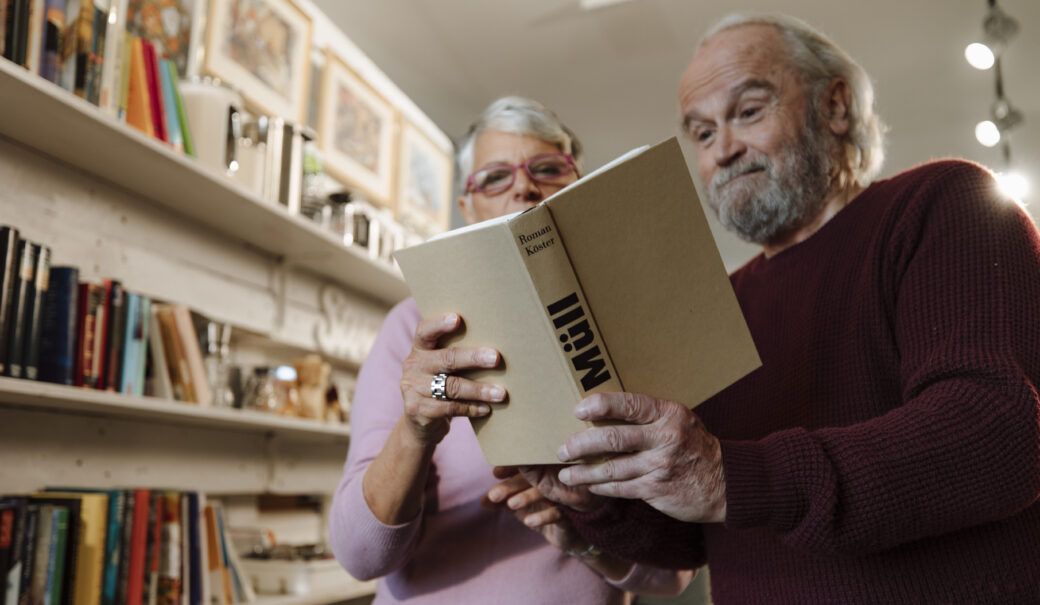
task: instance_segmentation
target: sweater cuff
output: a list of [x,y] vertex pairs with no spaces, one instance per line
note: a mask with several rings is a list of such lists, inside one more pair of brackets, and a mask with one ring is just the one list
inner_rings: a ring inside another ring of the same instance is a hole
[[779,531],[785,531],[796,526],[800,515],[797,493],[790,480],[784,479],[780,469],[770,465],[777,455],[766,441],[740,441],[720,440],[726,489],[726,526],[731,529],[746,529],[760,527],[769,527]]
[[346,495],[346,510],[350,511],[348,522],[352,525],[351,532],[356,543],[363,549],[372,553],[377,553],[376,559],[387,559],[382,563],[393,565],[392,561],[401,557],[409,548],[420,528],[423,515],[423,509],[411,520],[403,524],[391,525],[385,524],[376,517],[364,497],[361,479],[363,475],[359,475],[353,485],[349,486]]

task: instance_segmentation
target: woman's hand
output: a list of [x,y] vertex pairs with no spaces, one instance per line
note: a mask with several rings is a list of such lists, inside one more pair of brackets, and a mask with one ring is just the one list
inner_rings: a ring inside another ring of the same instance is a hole
[[492,487],[487,494],[487,501],[494,505],[505,506],[512,511],[518,520],[526,526],[541,533],[548,542],[563,551],[570,553],[584,551],[588,546],[572,528],[555,503],[546,499],[537,488],[532,486],[522,474],[516,473]]
[[[412,351],[404,361],[400,386],[405,406],[405,418],[411,434],[421,445],[437,445],[447,434],[451,418],[456,416],[479,417],[491,413],[489,404],[505,401],[506,393],[503,387],[481,383],[452,375],[461,370],[486,369],[497,367],[501,359],[498,351],[489,348],[441,347],[439,340],[458,331],[462,325],[461,318],[455,313],[445,315],[422,319],[418,327],[414,338]],[[431,383],[438,372],[448,374],[445,387],[447,400],[440,400],[433,397]]]

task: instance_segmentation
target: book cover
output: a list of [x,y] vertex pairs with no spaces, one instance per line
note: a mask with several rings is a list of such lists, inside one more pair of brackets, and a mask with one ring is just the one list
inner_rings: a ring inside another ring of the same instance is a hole
[[494,347],[503,354],[503,368],[466,374],[505,386],[509,403],[494,406],[490,417],[472,421],[484,454],[492,465],[555,464],[557,447],[586,424],[573,417],[574,406],[589,393],[606,388],[646,394],[695,406],[759,366],[759,359],[714,241],[677,139],[673,138],[652,148],[637,150],[588,175],[528,211],[460,229],[395,254],[424,316],[457,311],[465,322],[465,334],[451,344]]
[[28,295],[27,310],[27,333],[24,346],[23,375],[26,379],[35,380],[39,377],[39,363],[42,335],[43,313],[43,306],[49,295],[51,250],[48,246],[36,246],[36,264],[33,283]]
[[68,561],[72,573],[68,574],[69,580],[68,593],[72,599],[63,601],[78,605],[99,605],[101,596],[108,526],[109,498],[107,493],[95,492],[47,491],[34,496],[34,500],[68,507],[73,521],[70,525],[70,540],[74,540],[67,550],[69,554]]
[[93,359],[97,378],[95,388],[104,391],[107,387],[110,348],[113,335],[112,323],[117,320],[113,315],[113,311],[117,311],[113,305],[116,300],[121,308],[122,304],[122,286],[117,280],[105,279],[102,284],[102,294],[95,324],[95,343]]
[[147,135],[152,137],[156,136],[155,124],[152,112],[152,101],[150,97],[143,40],[135,36],[126,35],[131,44],[130,63],[130,70],[128,87],[126,117],[128,123]]
[[147,296],[139,295],[138,317],[135,335],[136,349],[134,363],[134,374],[131,393],[140,396],[145,395],[145,387],[151,328],[151,301]]
[[152,304],[148,318],[149,322],[148,345],[148,394],[154,397],[171,400],[175,398],[171,378],[169,362],[166,357],[167,346],[164,342],[164,336],[159,316],[160,305]]
[[106,37],[108,27],[109,9],[110,0],[94,0],[91,37],[88,56],[86,98],[90,102],[96,105],[100,104],[100,95]]
[[141,298],[137,293],[126,292],[124,304],[124,343],[121,362],[122,369],[119,384],[116,390],[125,394],[132,394],[136,378],[137,358],[140,343],[141,329],[140,304]]
[[132,549],[136,496],[136,491],[128,490],[124,492],[125,500],[122,521],[122,533],[120,537],[120,562],[114,603],[123,605],[127,602],[128,588],[130,580],[130,554]]
[[134,490],[134,498],[130,548],[127,563],[128,568],[125,598],[121,603],[128,605],[142,605],[142,597],[144,593],[146,576],[146,562],[149,527],[148,523],[151,507],[150,503],[151,491],[146,489]]
[[[50,505],[63,511],[65,516],[64,527],[68,535],[62,538],[62,542],[57,553],[56,564],[62,567],[61,572],[55,571],[60,577],[60,584],[56,592],[51,595],[61,603],[73,604],[74,595],[74,586],[78,578],[78,567],[84,528],[83,524],[82,501],[74,497],[54,497],[50,494],[44,493],[38,493],[29,497],[31,501],[42,506]],[[52,580],[47,581],[52,584]]]
[[203,510],[206,543],[205,547],[207,554],[209,584],[212,590],[211,596],[212,602],[229,605],[233,602],[229,577],[226,576],[223,555],[220,545],[220,536],[218,532],[215,512],[212,505],[207,505]]
[[10,326],[7,342],[3,344],[7,349],[6,375],[12,377],[19,378],[23,377],[23,363],[26,335],[28,331],[27,325],[29,297],[30,290],[34,287],[35,257],[39,247],[27,240],[21,239],[18,244],[18,248],[14,281],[14,287],[9,318]]
[[59,86],[73,93],[75,89],[76,65],[76,38],[79,21],[81,0],[66,0],[64,20],[65,25],[61,35],[60,52],[60,63]]
[[203,406],[208,406],[212,404],[212,393],[205,368],[199,339],[189,309],[182,305],[171,305],[178,342],[181,346],[186,363],[190,388],[193,397],[191,400]]
[[154,47],[150,41],[142,39],[145,76],[150,104],[150,112],[153,122],[154,137],[164,142],[169,142],[169,136],[167,131],[162,89],[160,81],[158,60]]
[[189,552],[188,558],[189,564],[186,570],[189,593],[188,605],[209,605],[209,595],[206,586],[206,580],[208,576],[207,543],[204,534],[204,524],[202,518],[204,507],[201,494],[194,492],[190,492],[186,495],[187,513],[188,548]]
[[105,545],[105,559],[101,597],[101,604],[106,605],[116,605],[117,603],[119,577],[122,551],[122,538],[126,507],[126,492],[119,490],[112,490],[107,492],[109,500],[108,517]]
[[181,600],[182,581],[181,576],[182,556],[181,493],[173,491],[167,491],[162,494],[162,511],[160,548],[157,571],[158,576],[157,591],[157,605],[179,605]]
[[101,284],[90,282],[83,282],[79,286],[77,317],[77,334],[75,364],[75,385],[90,388],[95,388],[97,383],[95,356],[98,317],[99,311],[102,307],[104,289]]
[[121,283],[113,281],[111,285],[110,294],[105,315],[109,318],[107,328],[107,335],[105,347],[106,361],[105,378],[103,388],[110,391],[119,391],[122,382],[123,354],[125,345],[126,303],[126,293]]
[[69,509],[63,506],[54,506],[50,546],[44,594],[44,602],[48,605],[61,605],[69,603],[68,597],[65,593],[69,584],[66,577],[66,568],[68,561],[68,551],[70,543],[69,535],[76,533],[69,527],[73,518]]
[[11,308],[14,295],[14,287],[17,280],[18,266],[18,243],[20,239],[17,229],[4,225],[0,225],[0,375],[7,375],[7,356],[8,350],[6,345],[11,327]]
[[134,50],[133,38],[124,31],[120,31],[122,43],[118,71],[118,98],[115,102],[116,107],[115,114],[118,120],[126,121],[130,88],[130,79],[133,68],[132,58]]
[[145,580],[141,597],[143,605],[156,605],[158,592],[159,578],[159,558],[161,551],[161,540],[162,534],[161,529],[164,500],[160,491],[153,491],[150,497],[150,509],[149,513],[145,563]]
[[0,580],[0,601],[5,605],[18,605],[22,576],[25,565],[25,551],[27,542],[26,535],[32,540],[34,529],[34,522],[30,523],[30,517],[29,504],[26,498],[17,496],[0,497],[0,508],[12,510],[11,545],[5,566],[0,567],[4,574]]
[[172,86],[174,102],[178,121],[180,128],[183,145],[184,153],[189,156],[195,156],[193,142],[190,125],[188,121],[180,88],[179,78],[176,65],[171,61],[167,61],[166,66]]
[[24,499],[12,497],[0,497],[0,579],[0,587],[3,591],[0,595],[5,602],[9,589],[10,574],[17,557],[18,542],[17,533],[19,522],[19,516],[24,513],[25,505]]
[[65,16],[66,4],[65,0],[45,0],[45,18],[42,55],[40,69],[40,75],[51,82],[59,84],[60,80],[62,62],[61,57],[61,44],[62,34],[65,28]]
[[79,272],[76,267],[56,266],[50,269],[48,293],[44,300],[41,321],[39,372],[40,380],[58,384],[73,385],[75,380],[75,365],[77,330],[77,318],[79,295]]
[[45,27],[45,0],[29,0],[28,27],[26,37],[23,66],[31,72],[39,74]]
[[58,507],[51,505],[36,505],[38,518],[35,533],[32,569],[26,604],[46,603],[45,598],[48,581],[48,573],[53,573],[53,557],[55,553],[52,545],[54,524],[56,516],[55,511]]
[[184,153],[184,145],[174,92],[174,85],[170,75],[170,69],[172,62],[166,59],[158,59],[158,71],[162,94],[165,123],[169,143],[179,152]]
[[[19,605],[29,605],[32,583],[35,574],[36,544],[39,531],[40,506],[30,503],[26,506],[26,526],[22,536],[22,566],[19,587],[15,602]],[[11,605],[11,595],[9,591],[7,605]]]
[[192,389],[186,355],[177,330],[172,305],[158,305],[156,312],[159,323],[163,348],[173,396],[177,401],[194,402],[195,398]]
[[121,86],[121,73],[124,69],[124,43],[126,11],[127,0],[112,0],[109,7],[107,21],[104,25],[105,29],[103,56],[104,60],[102,64],[98,100],[99,107],[109,115],[118,116],[118,111]]
[[[87,92],[88,80],[91,72],[90,68],[92,48],[94,37],[93,29],[95,12],[94,5],[94,0],[79,0],[78,16],[74,23],[74,29],[75,33],[73,37],[75,51],[73,92],[82,98],[87,99]],[[70,38],[66,38],[64,44],[70,44]]]

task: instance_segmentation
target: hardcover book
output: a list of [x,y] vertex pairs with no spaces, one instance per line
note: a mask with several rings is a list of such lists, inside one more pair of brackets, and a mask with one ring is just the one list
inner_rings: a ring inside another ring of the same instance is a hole
[[[18,267],[18,249],[19,235],[17,229],[9,226],[0,226],[0,375],[7,375],[7,344],[11,327],[10,311],[14,294],[14,289]],[[9,7],[8,16],[12,15]]]
[[102,493],[46,491],[33,497],[37,502],[61,505],[69,508],[69,545],[67,549],[67,593],[70,598],[62,601],[78,605],[98,605],[100,602],[108,520],[108,494]]
[[103,313],[104,288],[101,284],[86,282],[80,284],[79,288],[77,318],[77,336],[74,385],[95,388],[97,384],[98,375],[95,354],[98,338],[99,315]]
[[79,272],[77,268],[61,266],[50,268],[48,295],[45,299],[41,319],[41,338],[39,368],[39,379],[58,384],[73,385],[75,380],[75,369],[78,301],[79,297]]
[[492,415],[472,422],[485,455],[492,465],[556,464],[556,449],[572,434],[588,426],[574,417],[575,404],[592,393],[610,391],[642,393],[695,406],[761,365],[721,260],[677,140],[673,138],[652,148],[637,150],[592,173],[529,210],[454,231],[395,254],[424,316],[456,311],[464,320],[465,332],[451,344],[494,347],[502,353],[503,363],[498,369],[467,373],[472,378],[504,385],[509,394],[507,403],[492,405]]
[[10,326],[8,333],[8,340],[3,344],[7,349],[6,375],[17,378],[22,378],[26,335],[28,331],[28,309],[30,300],[30,291],[34,289],[35,257],[39,247],[27,240],[23,239],[18,242],[18,251],[14,276],[14,286],[9,318]]
[[34,279],[27,296],[27,302],[26,335],[24,344],[23,363],[23,377],[32,380],[38,379],[38,374],[40,351],[41,346],[43,305],[49,294],[51,249],[45,246],[34,245],[35,259]]

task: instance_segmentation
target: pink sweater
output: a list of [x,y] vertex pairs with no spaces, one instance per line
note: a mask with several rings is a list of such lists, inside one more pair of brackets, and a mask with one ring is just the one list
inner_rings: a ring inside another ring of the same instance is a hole
[[375,604],[416,603],[430,604],[491,603],[497,605],[547,603],[590,604],[623,604],[630,600],[625,590],[648,594],[676,594],[684,588],[691,574],[636,565],[620,582],[609,582],[575,558],[548,544],[540,534],[523,526],[510,512],[483,507],[479,501],[496,482],[467,419],[453,419],[450,432],[436,450],[421,513],[414,521],[398,526],[387,526],[374,517],[362,494],[362,478],[367,467],[381,449],[404,409],[399,387],[402,361],[409,353],[420,314],[413,300],[407,300],[391,310],[369,357],[360,373],[351,419],[352,441],[344,472],[330,511],[330,535],[335,556],[349,573],[360,580],[385,576],[379,583]]

